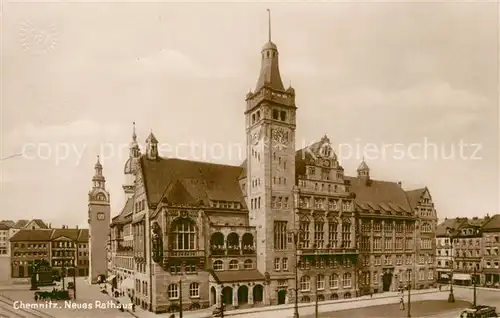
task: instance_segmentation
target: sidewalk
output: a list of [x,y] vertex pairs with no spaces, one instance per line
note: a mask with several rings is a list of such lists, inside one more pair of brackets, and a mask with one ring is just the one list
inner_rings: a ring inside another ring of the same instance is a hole
[[[373,306],[399,302],[399,292],[385,292],[387,293],[374,294],[373,297],[365,296],[349,299],[344,299],[324,301],[318,303],[319,312],[328,312],[356,308],[369,307]],[[279,312],[280,317],[289,317],[293,316],[294,304],[277,305],[244,309],[229,310],[224,312],[224,316],[251,317],[275,316]],[[215,306],[206,309],[195,311],[187,311],[183,312],[183,318],[211,318]],[[412,291],[412,296],[419,298],[435,299],[439,298],[439,293],[438,289],[428,289],[426,290],[418,290]],[[159,315],[136,307],[136,312],[130,313],[137,318],[150,318],[162,316],[168,317],[171,313],[161,314]],[[309,303],[299,303],[299,309],[303,315],[314,311],[315,302]],[[175,317],[179,317],[179,313],[175,312]]]

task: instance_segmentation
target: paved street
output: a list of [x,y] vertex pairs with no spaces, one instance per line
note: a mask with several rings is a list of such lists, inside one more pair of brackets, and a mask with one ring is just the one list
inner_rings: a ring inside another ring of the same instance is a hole
[[[28,290],[29,286],[25,284],[25,289],[0,290],[0,294],[8,298],[0,297],[0,317],[13,318],[19,318],[24,317],[28,318],[105,317],[133,318],[130,313],[122,312],[115,308],[101,309],[94,308],[90,309],[72,309],[64,308],[19,310],[13,308],[13,300],[19,300],[34,304],[33,293]],[[375,316],[384,317],[403,317],[398,304],[399,298],[393,294],[388,293],[376,295],[372,298],[358,298],[348,302],[342,301],[322,303],[319,308],[321,317],[371,317]],[[412,317],[418,317],[453,318],[462,310],[455,308],[464,308],[472,301],[473,293],[472,289],[455,286],[454,291],[457,302],[449,305],[446,301],[449,291],[418,291],[427,293],[416,294],[412,295]],[[278,315],[283,318],[293,316],[293,305],[274,306],[275,311],[268,308],[228,311],[225,315],[242,318],[263,318],[267,317],[274,318]],[[89,285],[83,279],[77,278],[77,299],[75,304],[95,304],[96,300],[105,302],[110,299],[108,295],[100,293],[98,285]],[[478,304],[492,305],[500,308],[500,290],[477,289]],[[210,317],[211,309],[202,311],[184,313],[184,318],[193,318]],[[299,310],[302,317],[311,317],[314,313],[314,306],[305,306],[301,304]],[[135,315],[141,318],[160,317],[167,317],[167,314],[157,315],[137,309]],[[59,302],[60,306],[63,307],[64,302]]]
[[[406,316],[407,311],[407,307],[405,303],[405,311],[400,310],[399,304],[390,304],[386,305],[383,305],[360,308],[330,312],[320,314],[319,317],[332,317],[332,315],[336,318],[379,317],[398,318]],[[420,301],[412,303],[411,308],[411,315],[414,317],[425,317],[434,316],[437,314],[449,313],[450,311],[455,312],[469,306],[469,303],[464,301],[457,301],[454,303],[449,303],[445,300],[427,300],[425,301]],[[315,315],[303,316],[306,318],[311,318]]]
[[[117,317],[130,318],[134,317],[130,313],[122,312],[117,309],[112,307],[110,297],[106,294],[101,293],[98,285],[89,285],[81,278],[77,278],[76,282],[77,288],[77,300],[69,302],[57,301],[58,308],[38,308],[36,311],[30,310],[34,313],[30,315],[22,310],[14,308],[14,301],[19,301],[25,304],[35,304],[33,291],[29,291],[29,285],[26,285],[26,290],[0,290],[0,306],[0,317],[11,317],[15,318],[26,317],[34,317],[43,318],[54,317],[58,318],[77,317],[85,318],[90,317]],[[96,308],[96,304],[101,304],[104,308]],[[73,308],[67,308],[66,304],[71,304]],[[47,287],[42,289],[49,290],[52,288]],[[39,305],[44,302],[38,301]]]

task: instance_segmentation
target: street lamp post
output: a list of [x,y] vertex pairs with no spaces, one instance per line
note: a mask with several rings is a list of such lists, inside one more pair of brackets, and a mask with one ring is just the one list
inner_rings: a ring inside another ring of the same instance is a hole
[[78,242],[76,241],[74,241],[75,247],[74,263],[73,276],[73,295],[75,300],[76,298],[76,294],[77,290],[76,283],[76,273],[78,265]]
[[298,303],[298,263],[299,265],[298,256],[298,251],[300,240],[300,234],[301,234],[299,230],[294,230],[290,232],[293,236],[293,240],[295,247],[295,268],[294,272],[295,276],[295,286],[294,313],[294,318],[299,318]]
[[407,316],[409,318],[411,317],[411,269],[408,269],[408,293]]
[[179,283],[179,306],[180,304],[179,318],[183,318],[183,297],[182,290],[183,292],[182,283],[182,278],[180,278]]
[[477,285],[476,272],[476,267],[474,267],[473,274],[473,305],[475,309],[477,305],[476,283]]
[[225,311],[224,304],[224,294],[221,290],[221,295],[220,293],[221,299],[220,309],[221,311],[221,318],[224,318],[224,309]]
[[450,303],[454,303],[455,299],[453,289],[453,281],[454,267],[453,246],[453,242],[455,237],[457,236],[453,228],[447,228],[447,231],[450,243],[450,254],[451,259],[450,268],[450,291],[448,299],[449,304]]
[[[319,302],[318,295],[319,297],[318,290],[318,284],[319,274],[316,274],[315,289],[315,318],[318,318],[319,312]],[[318,266],[319,264],[319,258],[317,254],[315,257],[315,266],[317,270],[320,266]]]

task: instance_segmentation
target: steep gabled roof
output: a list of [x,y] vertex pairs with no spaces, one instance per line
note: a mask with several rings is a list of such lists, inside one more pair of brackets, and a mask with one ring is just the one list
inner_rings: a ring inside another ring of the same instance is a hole
[[442,223],[438,224],[437,228],[436,229],[436,237],[446,237],[448,236],[448,232],[447,230],[448,228],[456,230],[460,228],[465,224],[467,223],[467,218],[460,218],[456,217],[458,218],[449,219],[445,219]]
[[414,210],[422,196],[426,190],[426,188],[420,188],[418,189],[410,190],[406,191],[406,192],[411,209]]
[[12,242],[35,241],[50,241],[51,237],[52,234],[54,230],[50,229],[21,229],[10,238],[11,243]]
[[483,227],[483,231],[488,232],[500,232],[500,214],[496,214],[489,218]]
[[118,224],[125,224],[131,221],[131,216],[133,212],[133,208],[134,202],[133,198],[128,198],[120,214],[114,217],[111,224],[112,226]]
[[413,215],[412,210],[408,202],[405,192],[397,182],[384,181],[353,177],[344,177],[351,184],[351,191],[356,194],[355,202],[360,210],[372,213],[378,211],[382,214],[397,215]]
[[51,237],[51,240],[55,240],[61,238],[67,238],[71,240],[77,240],[79,235],[80,231],[79,229],[54,229],[54,231]]
[[0,223],[0,230],[5,230],[3,231],[8,230],[10,229],[10,227],[3,223]]
[[226,165],[169,158],[168,159],[160,158],[156,160],[149,160],[146,156],[142,156],[140,161],[149,204],[157,205],[163,196],[168,200],[173,202],[180,203],[184,200],[197,203],[203,202],[206,207],[210,205],[209,199],[225,201],[240,202],[243,207],[246,207],[243,194],[238,181],[242,171],[241,167]]
[[14,226],[14,228],[21,229],[23,228],[28,224],[29,220],[18,220]]
[[1,223],[9,227],[10,228],[14,227],[14,226],[16,222],[15,222],[11,220],[4,220],[0,221],[0,223]]
[[38,228],[44,229],[48,229],[48,227],[43,220],[39,219],[34,219],[30,221],[23,226],[24,228],[28,228],[30,224],[34,223],[36,224]]
[[80,231],[77,242],[89,242],[89,229],[80,229]]

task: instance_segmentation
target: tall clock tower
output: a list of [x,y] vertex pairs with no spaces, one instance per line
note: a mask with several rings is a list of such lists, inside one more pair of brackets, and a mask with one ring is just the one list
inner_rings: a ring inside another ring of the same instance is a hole
[[[247,197],[250,214],[250,224],[257,227],[257,268],[261,273],[265,273],[271,284],[270,290],[276,290],[278,280],[292,279],[294,250],[292,242],[288,240],[290,230],[294,229],[293,190],[295,182],[295,137],[296,117],[295,92],[292,87],[284,88],[279,69],[279,53],[277,47],[271,40],[271,25],[269,12],[269,37],[268,41],[261,50],[261,70],[254,92],[249,92],[246,97],[246,109],[245,113],[247,144]],[[276,297],[271,293],[271,302]]]
[[90,261],[89,268],[89,280],[94,284],[98,282],[98,278],[102,275],[107,276],[107,246],[108,236],[110,232],[110,198],[109,194],[106,190],[105,185],[106,181],[102,173],[103,169],[98,156],[95,166],[95,172],[92,180],[93,184],[92,188],[89,192],[88,213],[89,231],[89,257]]

